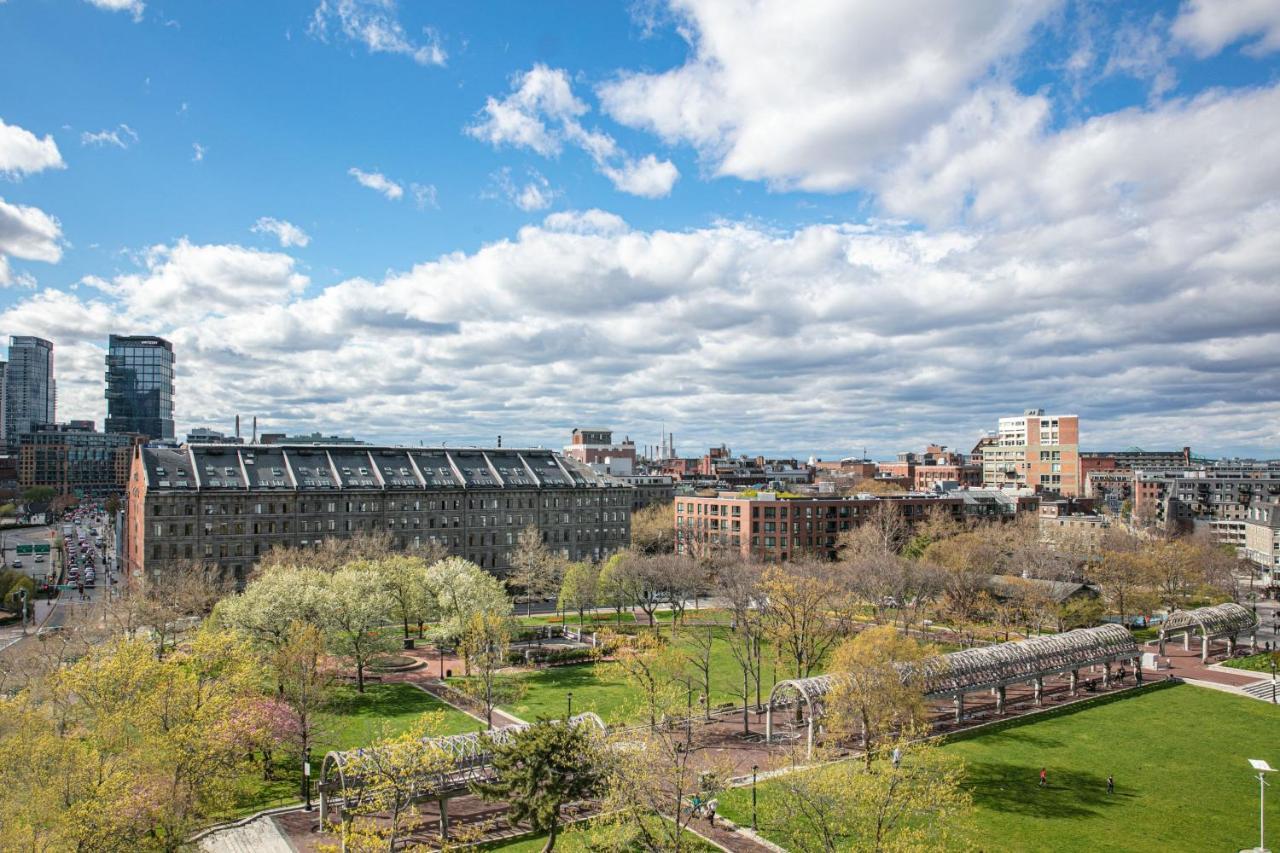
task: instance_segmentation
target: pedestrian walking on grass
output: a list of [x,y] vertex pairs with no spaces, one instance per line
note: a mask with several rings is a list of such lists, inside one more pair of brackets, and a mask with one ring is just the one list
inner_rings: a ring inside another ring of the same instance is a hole
[[1114,794],[1114,779],[1112,774],[1109,774],[1107,778],[1106,785],[1106,791],[1108,795]]
[[892,754],[892,762],[894,769],[899,769],[902,755],[900,747],[895,747]]
[[1039,787],[1047,787],[1047,772],[1046,768],[1042,768],[1039,775]]
[[705,809],[710,828],[715,828],[715,819],[718,806],[718,799],[712,798],[706,803]]

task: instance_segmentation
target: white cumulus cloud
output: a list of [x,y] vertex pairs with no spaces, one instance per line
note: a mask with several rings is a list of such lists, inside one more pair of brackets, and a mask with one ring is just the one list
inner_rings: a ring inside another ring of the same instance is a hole
[[102,10],[114,12],[127,12],[133,17],[134,21],[141,21],[146,4],[140,0],[85,0],[90,4]]
[[1243,50],[1247,55],[1262,56],[1280,50],[1280,4],[1271,0],[1185,0],[1171,28],[1172,35],[1202,58],[1216,54],[1229,45],[1244,40]]
[[691,43],[691,55],[684,65],[662,72],[626,72],[598,88],[604,110],[621,123],[653,132],[669,143],[690,143],[718,174],[768,182],[776,187],[835,192],[855,188],[923,130],[947,116],[996,65],[1022,51],[1032,28],[1058,4],[1053,0],[973,0],[961,4],[911,0],[889,4],[877,0],[672,0],[671,5]]
[[306,247],[310,241],[309,235],[302,229],[286,220],[282,220],[271,217],[260,217],[251,228],[252,232],[272,235],[277,238],[281,247],[286,248],[293,246]]
[[49,134],[41,138],[20,126],[7,124],[0,118],[0,174],[12,178],[18,178],[26,174],[33,174],[48,169],[59,169],[66,167],[54,139]]
[[378,192],[390,200],[398,200],[403,196],[404,190],[402,186],[378,171],[367,172],[356,167],[348,169],[348,174],[355,178],[360,185]]
[[62,233],[58,220],[36,207],[9,203],[0,197],[0,285],[7,286],[17,283],[26,283],[30,279],[14,274],[8,260],[10,257],[52,263],[60,262],[62,254]]
[[579,119],[589,111],[588,106],[574,95],[568,74],[563,70],[536,63],[530,70],[515,77],[512,91],[502,98],[488,97],[477,121],[466,129],[470,135],[495,147],[526,148],[546,157],[558,155],[566,143],[578,147],[590,157],[599,173],[605,176],[618,190],[647,198],[668,196],[679,175],[677,167],[668,160],[659,160],[652,153],[635,160],[619,147],[612,136],[602,131],[584,127]]
[[331,31],[336,31],[348,40],[363,44],[370,53],[387,53],[407,56],[420,65],[444,66],[448,59],[437,32],[429,28],[424,28],[421,40],[413,39],[405,30],[398,18],[397,4],[392,0],[322,0],[315,10],[308,31],[314,37],[327,41]]

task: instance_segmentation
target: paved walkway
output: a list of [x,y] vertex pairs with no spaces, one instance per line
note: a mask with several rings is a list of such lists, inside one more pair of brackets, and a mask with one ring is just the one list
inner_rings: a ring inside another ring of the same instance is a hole
[[205,853],[295,853],[294,847],[285,835],[270,816],[264,816],[253,820],[242,826],[230,828],[213,833],[200,841],[199,849]]

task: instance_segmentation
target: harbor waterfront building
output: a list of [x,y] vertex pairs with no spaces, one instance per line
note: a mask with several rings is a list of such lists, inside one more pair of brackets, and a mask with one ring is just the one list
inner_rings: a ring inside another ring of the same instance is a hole
[[539,530],[548,549],[570,560],[601,560],[629,545],[633,487],[550,450],[325,445],[303,446],[207,444],[175,448],[138,447],[133,454],[128,491],[124,564],[131,582],[145,584],[161,577],[166,565],[194,561],[217,567],[225,576],[242,582],[259,558],[277,545],[302,549],[317,546],[325,539],[386,532],[394,547],[410,552],[436,544],[500,576],[508,571],[520,532],[531,525]]

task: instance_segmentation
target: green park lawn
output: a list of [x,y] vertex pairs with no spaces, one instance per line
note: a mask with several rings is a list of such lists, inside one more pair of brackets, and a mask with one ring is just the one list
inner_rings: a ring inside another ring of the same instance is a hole
[[[367,683],[365,693],[359,694],[353,686],[343,685],[335,690],[333,700],[322,715],[321,732],[312,752],[313,781],[318,781],[324,755],[331,750],[349,749],[369,744],[383,734],[391,736],[407,730],[423,713],[443,711],[438,734],[446,735],[478,730],[483,724],[411,685],[402,683]],[[274,760],[273,781],[263,780],[258,772],[242,780],[231,813],[235,815],[251,813],[262,809],[297,801],[300,794],[301,770],[292,759],[281,755]]]
[[[1257,843],[1258,784],[1245,759],[1259,758],[1280,764],[1280,712],[1269,704],[1213,690],[1180,684],[1129,697],[1124,695],[1019,720],[954,741],[943,747],[966,760],[968,787],[975,803],[975,842],[978,849],[993,851],[1138,851],[1156,850],[1235,851]],[[721,797],[721,812],[737,822],[750,821],[750,790],[737,789]],[[1104,782],[1109,773],[1115,776],[1116,794],[1107,796]],[[1036,780],[1041,767],[1046,767],[1049,786],[1040,790]],[[1270,846],[1280,845],[1279,828],[1268,835]],[[771,796],[771,785],[762,783],[760,797]]]
[[[639,720],[642,715],[635,692],[621,679],[608,677],[606,664],[583,664],[549,668],[516,676],[523,684],[523,695],[501,708],[529,721],[538,717],[561,718],[565,715],[568,693],[573,692],[573,713],[588,711],[598,713],[607,724]],[[741,672],[726,639],[727,627],[713,628],[711,687],[711,706],[741,702]],[[762,651],[763,668],[761,694],[765,700],[774,682],[775,668],[771,663],[772,651],[767,645]],[[784,679],[791,674],[780,666],[776,668],[776,678]],[[678,633],[707,629],[690,626]],[[664,636],[670,636],[668,620],[668,628],[663,631]]]

